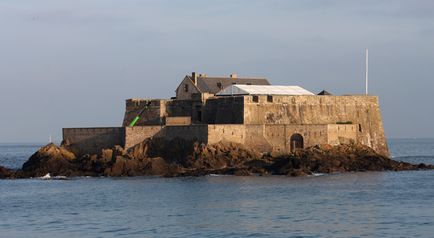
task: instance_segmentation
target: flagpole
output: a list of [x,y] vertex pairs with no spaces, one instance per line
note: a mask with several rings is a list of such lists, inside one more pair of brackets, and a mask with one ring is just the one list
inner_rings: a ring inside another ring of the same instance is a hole
[[365,94],[368,95],[368,50],[366,47],[365,52]]

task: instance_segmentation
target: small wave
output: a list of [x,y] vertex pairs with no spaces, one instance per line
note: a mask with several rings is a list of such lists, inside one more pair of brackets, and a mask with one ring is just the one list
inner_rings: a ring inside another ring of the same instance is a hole
[[226,176],[230,176],[232,175],[218,174],[210,174],[207,176],[214,177],[221,177]]
[[218,177],[223,175],[215,174],[209,174],[210,177]]
[[67,177],[65,176],[51,176],[50,172],[49,174],[48,172],[47,174],[41,177],[39,177],[39,179],[44,180],[67,180]]
[[312,176],[314,176],[314,177],[318,176],[322,176],[325,174],[321,173],[312,173],[311,177]]

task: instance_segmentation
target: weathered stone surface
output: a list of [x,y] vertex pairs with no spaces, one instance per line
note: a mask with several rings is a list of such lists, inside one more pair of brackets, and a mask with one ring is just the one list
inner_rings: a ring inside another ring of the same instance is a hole
[[77,166],[72,162],[77,159],[74,154],[63,147],[59,147],[53,144],[48,144],[40,149],[30,157],[28,161],[24,163],[20,176],[27,177],[38,177],[43,176],[48,173],[50,173],[55,176],[60,175],[69,176],[73,176],[77,175],[78,170]]

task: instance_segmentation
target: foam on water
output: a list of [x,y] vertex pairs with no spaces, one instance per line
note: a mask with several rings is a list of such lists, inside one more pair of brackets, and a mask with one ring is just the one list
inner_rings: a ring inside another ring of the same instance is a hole
[[46,175],[39,177],[39,179],[44,180],[66,180],[69,179],[65,176],[51,176],[50,172],[49,174],[48,172]]

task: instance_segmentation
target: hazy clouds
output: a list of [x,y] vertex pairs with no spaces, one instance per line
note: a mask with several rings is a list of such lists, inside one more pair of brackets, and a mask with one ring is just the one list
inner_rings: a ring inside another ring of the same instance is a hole
[[0,0],[0,142],[46,141],[50,132],[59,141],[62,127],[97,126],[120,126],[122,119],[125,99],[133,97],[164,98],[172,96],[177,85],[184,75],[194,71],[215,75],[225,75],[236,73],[241,76],[266,76],[273,84],[298,85],[315,92],[325,89],[337,94],[363,93],[364,89],[364,48],[370,49],[370,93],[379,95],[387,137],[434,137],[434,127],[430,124],[434,115],[434,93],[434,2],[430,1],[194,1],[108,1],[66,1],[54,0],[22,1]]

